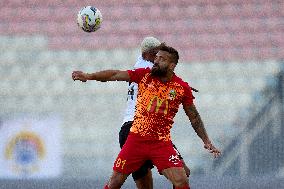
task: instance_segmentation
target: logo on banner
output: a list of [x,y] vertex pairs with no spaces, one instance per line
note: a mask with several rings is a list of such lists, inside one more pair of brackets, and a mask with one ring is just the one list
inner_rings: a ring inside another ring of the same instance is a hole
[[12,169],[12,171],[18,174],[21,174],[28,175],[36,172],[39,171],[39,161],[43,159],[45,155],[45,150],[44,145],[42,140],[36,133],[28,131],[21,131],[9,140],[7,146],[6,144],[5,153],[5,158],[9,161],[11,161]]

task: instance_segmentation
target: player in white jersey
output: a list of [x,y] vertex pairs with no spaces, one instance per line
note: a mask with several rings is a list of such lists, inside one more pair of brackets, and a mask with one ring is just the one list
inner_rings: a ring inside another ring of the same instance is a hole
[[[126,140],[133,122],[135,111],[136,102],[138,86],[136,83],[132,82],[133,83],[129,83],[128,91],[127,104],[123,121],[123,124],[119,133],[119,140],[121,149]],[[153,66],[153,62],[157,52],[157,47],[161,44],[159,40],[153,37],[145,37],[141,44],[141,49],[142,55],[138,57],[133,69],[151,67]],[[138,170],[131,174],[134,180],[138,189],[153,189],[153,182],[151,170],[153,167],[152,161],[146,161],[142,167]],[[189,168],[188,168],[180,154],[176,148],[173,143],[173,145],[177,152],[180,158],[183,163],[186,173],[189,177],[190,172]]]
[[[123,122],[124,123],[129,121],[133,121],[134,116],[135,112],[135,108],[137,95],[138,86],[136,83],[132,82],[133,83],[129,83],[128,92],[127,103],[127,107],[125,111]],[[141,68],[151,67],[150,68],[153,66],[153,63],[149,61],[143,59],[142,55],[140,56],[138,56],[137,60],[134,66],[134,69]],[[148,53],[150,52],[145,52]]]

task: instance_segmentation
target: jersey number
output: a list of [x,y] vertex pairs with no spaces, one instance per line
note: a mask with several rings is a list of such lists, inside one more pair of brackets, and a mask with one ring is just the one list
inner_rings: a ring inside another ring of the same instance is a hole
[[121,158],[118,158],[115,165],[117,167],[121,167],[121,169],[124,169],[124,166],[126,162],[126,160],[121,160]]

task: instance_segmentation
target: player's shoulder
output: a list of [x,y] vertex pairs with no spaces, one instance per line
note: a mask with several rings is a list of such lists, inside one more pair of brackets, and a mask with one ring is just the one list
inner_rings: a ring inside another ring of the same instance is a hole
[[188,82],[185,81],[180,77],[176,75],[175,76],[175,80],[174,81],[184,87],[189,87],[189,86]]
[[139,78],[141,79],[151,71],[150,68],[138,68],[136,69],[128,70],[128,72],[131,78]]

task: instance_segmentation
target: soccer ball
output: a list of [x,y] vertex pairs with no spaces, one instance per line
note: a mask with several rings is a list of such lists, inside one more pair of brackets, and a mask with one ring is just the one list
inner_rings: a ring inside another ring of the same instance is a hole
[[77,18],[77,23],[78,25],[83,31],[88,32],[94,32],[98,30],[101,26],[102,22],[102,15],[99,9],[93,6],[86,6],[79,11]]

